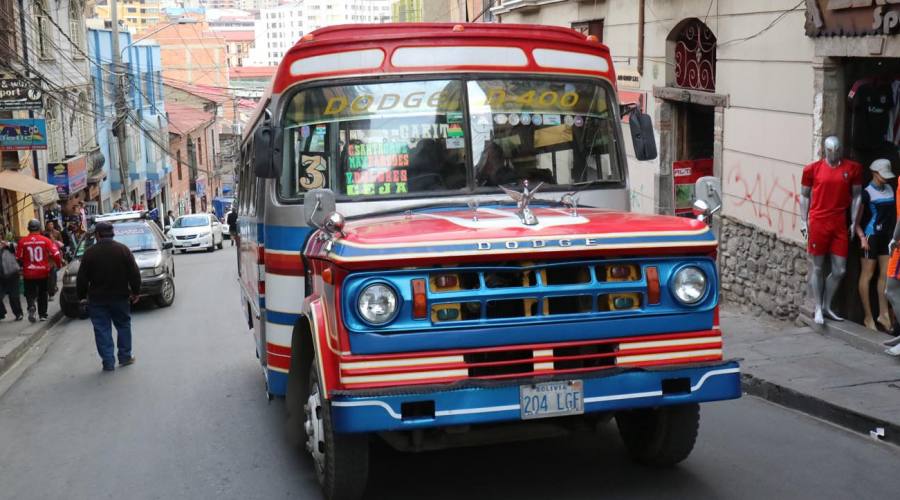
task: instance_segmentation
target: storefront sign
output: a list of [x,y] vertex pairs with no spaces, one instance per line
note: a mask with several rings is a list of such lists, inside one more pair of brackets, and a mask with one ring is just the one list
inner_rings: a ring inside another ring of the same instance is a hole
[[146,197],[148,200],[154,198],[160,194],[160,183],[149,179],[146,183]]
[[641,85],[641,74],[633,67],[628,66],[620,68],[616,68],[617,87],[620,89],[640,89]]
[[46,125],[44,119],[0,119],[0,151],[19,150],[28,150],[47,149]]
[[900,33],[900,0],[807,0],[807,12],[806,35],[811,36],[860,36],[880,34],[886,35]]
[[87,177],[86,160],[85,156],[79,156],[66,162],[52,163],[48,164],[48,182],[56,186],[58,194],[65,197],[75,194],[87,187]]
[[207,182],[207,178],[196,178],[196,189],[195,191],[198,196],[202,196],[206,194]]
[[33,81],[23,78],[0,78],[0,110],[37,110],[43,108],[42,92],[37,84]]

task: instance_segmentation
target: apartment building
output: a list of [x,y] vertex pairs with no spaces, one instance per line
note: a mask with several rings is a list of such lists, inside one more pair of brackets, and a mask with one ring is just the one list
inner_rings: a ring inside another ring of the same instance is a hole
[[[117,17],[119,21],[132,31],[136,33],[144,30],[149,26],[155,25],[162,20],[161,3],[159,0],[117,0]],[[94,12],[97,17],[105,21],[111,20],[110,0],[96,0],[96,4],[94,8]]]

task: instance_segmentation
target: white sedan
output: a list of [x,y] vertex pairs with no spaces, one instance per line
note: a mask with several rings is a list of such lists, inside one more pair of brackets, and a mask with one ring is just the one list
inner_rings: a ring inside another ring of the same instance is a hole
[[166,235],[174,241],[174,248],[184,253],[191,249],[204,249],[209,252],[223,248],[223,236],[224,230],[222,225],[214,215],[200,213],[179,216],[173,223]]

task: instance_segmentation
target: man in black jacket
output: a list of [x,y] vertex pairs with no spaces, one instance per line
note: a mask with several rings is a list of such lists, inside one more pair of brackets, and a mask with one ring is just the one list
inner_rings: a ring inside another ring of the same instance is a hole
[[227,215],[226,220],[228,225],[231,243],[231,247],[235,245],[238,238],[238,219],[237,208],[233,205],[230,211]]
[[78,297],[81,301],[88,300],[89,315],[93,324],[97,349],[102,361],[103,371],[112,371],[115,367],[115,346],[112,337],[112,322],[117,330],[118,359],[120,366],[131,365],[135,360],[131,350],[131,329],[129,300],[136,302],[140,291],[141,281],[140,272],[133,255],[128,247],[113,240],[114,230],[111,224],[104,222],[98,222],[95,227],[97,243],[86,250],[81,260],[76,283]]

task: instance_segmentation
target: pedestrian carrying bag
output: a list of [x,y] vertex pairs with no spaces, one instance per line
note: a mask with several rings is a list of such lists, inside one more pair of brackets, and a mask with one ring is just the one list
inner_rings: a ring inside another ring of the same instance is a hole
[[14,255],[7,250],[0,250],[0,267],[3,278],[8,278],[18,274],[21,270],[19,265]]

